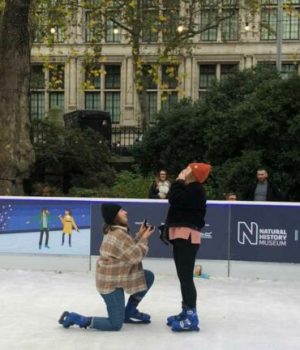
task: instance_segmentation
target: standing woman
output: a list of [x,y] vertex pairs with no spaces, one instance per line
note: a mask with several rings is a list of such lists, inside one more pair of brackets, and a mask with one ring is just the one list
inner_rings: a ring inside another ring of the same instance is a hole
[[206,198],[205,191],[202,184],[205,182],[211,171],[211,165],[204,163],[191,163],[185,169],[181,171],[176,180],[172,185],[168,195],[170,207],[168,213],[166,223],[169,228],[169,238],[173,246],[173,256],[177,273],[180,283],[182,299],[182,311],[177,315],[171,316],[167,318],[167,325],[171,327],[173,331],[199,331],[199,321],[196,309],[197,293],[194,283],[193,274],[196,256],[201,240],[201,233],[200,231],[205,224],[204,220],[206,212]]
[[59,215],[59,218],[63,226],[62,241],[62,245],[64,245],[64,241],[66,233],[69,237],[69,247],[73,246],[72,245],[71,238],[73,232],[73,228],[77,230],[78,233],[79,231],[78,227],[69,209],[67,209],[64,216]]

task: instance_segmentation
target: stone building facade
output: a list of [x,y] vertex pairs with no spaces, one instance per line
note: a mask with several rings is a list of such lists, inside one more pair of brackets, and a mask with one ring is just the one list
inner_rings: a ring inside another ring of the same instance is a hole
[[[123,30],[115,28],[113,24],[109,23],[102,49],[103,60],[99,65],[100,72],[106,72],[94,78],[92,87],[86,85],[86,72],[84,68],[84,56],[89,47],[90,33],[88,29],[88,13],[78,11],[78,25],[68,31],[70,35],[66,36],[57,28],[53,29],[54,45],[50,48],[40,42],[38,37],[32,48],[32,78],[31,93],[31,118],[42,118],[53,111],[64,113],[80,109],[99,109],[109,111],[112,117],[113,126],[122,127],[140,127],[140,114],[138,100],[134,84],[132,57],[132,47],[127,43]],[[257,14],[250,19],[237,1],[231,1],[237,12],[221,26],[207,31],[194,37],[191,53],[179,55],[178,73],[182,78],[179,86],[169,84],[167,97],[162,98],[163,93],[159,85],[150,85],[147,90],[150,121],[161,108],[167,108],[184,96],[195,100],[204,96],[212,80],[222,78],[235,69],[251,68],[261,62],[275,63],[278,56],[276,33],[277,14],[278,6],[277,0],[262,0]],[[300,35],[300,18],[299,14],[300,0],[292,0],[293,13],[284,12],[282,21],[283,39],[281,52],[282,74],[287,75],[295,71],[299,73]],[[144,45],[145,54],[150,62],[156,58],[159,42],[149,42]],[[167,80],[165,66],[160,68],[161,81]],[[202,12],[200,20],[207,21],[206,12]]]

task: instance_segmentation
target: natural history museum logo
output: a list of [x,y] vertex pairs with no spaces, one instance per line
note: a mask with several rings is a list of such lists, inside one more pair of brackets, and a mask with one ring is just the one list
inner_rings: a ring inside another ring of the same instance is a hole
[[255,246],[273,246],[282,247],[287,246],[287,236],[288,234],[286,228],[260,228],[257,222],[252,222],[238,221],[237,226],[237,239],[239,244],[244,245],[248,244]]

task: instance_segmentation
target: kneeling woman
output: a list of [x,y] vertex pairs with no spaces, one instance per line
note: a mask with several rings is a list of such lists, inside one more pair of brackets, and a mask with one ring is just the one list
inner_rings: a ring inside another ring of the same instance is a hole
[[[99,292],[105,302],[107,307],[108,317],[86,317],[73,312],[65,311],[62,315],[58,322],[66,328],[75,325],[86,328],[88,327],[106,331],[119,331],[122,327],[123,323],[150,323],[150,315],[138,311],[137,307],[140,302],[153,284],[154,276],[152,272],[143,269],[142,261],[148,250],[148,239],[154,231],[153,227],[142,224],[135,238],[132,238],[129,234],[127,212],[120,205],[113,203],[106,203],[102,205],[102,213],[105,223],[103,231],[104,237],[100,249],[100,256],[97,261],[96,272],[96,285]],[[130,294],[126,307],[124,291]]]

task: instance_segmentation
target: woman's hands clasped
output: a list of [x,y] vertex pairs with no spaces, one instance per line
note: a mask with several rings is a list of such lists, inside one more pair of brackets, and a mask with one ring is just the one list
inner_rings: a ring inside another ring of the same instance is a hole
[[181,171],[178,175],[176,179],[177,180],[181,180],[185,181],[187,177],[191,172],[191,168],[189,167],[187,167]]

